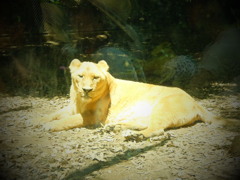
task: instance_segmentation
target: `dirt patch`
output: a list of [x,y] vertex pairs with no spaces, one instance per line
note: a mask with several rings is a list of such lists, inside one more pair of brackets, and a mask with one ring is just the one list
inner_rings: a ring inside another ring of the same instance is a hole
[[[153,180],[168,179],[237,179],[240,171],[239,138],[240,128],[235,126],[229,127],[219,127],[202,123],[198,123],[192,126],[176,129],[169,130],[162,136],[153,138],[140,142],[125,141],[120,132],[114,132],[106,133],[101,127],[93,129],[82,128],[78,128],[66,131],[49,133],[31,125],[31,121],[38,116],[42,116],[59,109],[68,103],[67,99],[58,97],[51,99],[38,98],[0,95],[0,135],[1,151],[0,155],[1,179],[101,179],[108,180],[145,179]],[[198,101],[210,110],[224,117],[239,119],[240,109],[240,93],[231,91],[227,87],[221,95],[212,95],[210,98]]]

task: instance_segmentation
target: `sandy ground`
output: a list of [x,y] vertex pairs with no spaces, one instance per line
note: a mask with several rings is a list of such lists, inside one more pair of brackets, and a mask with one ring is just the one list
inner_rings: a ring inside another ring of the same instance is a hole
[[[195,179],[202,180],[209,179],[213,180],[234,179],[238,179],[240,172],[240,130],[239,126],[219,127],[202,123],[198,123],[192,126],[168,130],[164,135],[139,142],[126,141],[122,136],[121,132],[105,132],[102,127],[93,129],[81,128],[59,132],[45,132],[39,127],[32,126],[31,121],[38,116],[42,116],[52,112],[66,105],[68,102],[67,98],[57,97],[51,99],[31,97],[21,97],[17,96],[11,97],[5,94],[0,94],[0,165],[1,169],[0,174],[0,179],[34,180],[47,179],[69,179],[128,180],[140,180],[144,179],[149,180],[157,180],[168,179],[172,180]],[[221,94],[216,95],[212,95],[207,99],[199,100],[200,103],[215,113],[227,118],[240,119],[240,93],[234,91],[233,85],[225,85]]]

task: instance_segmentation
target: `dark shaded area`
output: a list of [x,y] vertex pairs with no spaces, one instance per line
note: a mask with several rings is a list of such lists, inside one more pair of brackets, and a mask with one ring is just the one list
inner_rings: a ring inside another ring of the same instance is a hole
[[0,91],[15,94],[43,96],[65,95],[69,92],[70,79],[67,66],[74,57],[81,60],[96,61],[100,58],[105,58],[111,66],[111,71],[115,73],[115,77],[171,86],[177,86],[183,88],[194,95],[202,97],[203,89],[211,89],[211,82],[233,82],[239,85],[240,59],[240,37],[239,24],[240,16],[237,1],[217,0],[206,1],[184,0],[173,1],[161,0],[124,0],[120,1],[80,0],[14,0],[10,1],[1,1],[0,6]]
[[0,115],[10,112],[15,111],[26,110],[32,108],[32,106],[23,106],[18,108],[7,110],[1,110]]
[[142,154],[157,147],[159,147],[165,145],[170,139],[170,137],[165,137],[167,138],[163,138],[163,139],[161,142],[154,145],[148,146],[145,147],[140,149],[128,150],[126,151],[122,154],[114,157],[108,161],[104,162],[101,162],[101,161],[97,163],[87,167],[81,170],[77,170],[63,179],[67,180],[78,180],[85,179],[85,175],[86,176],[94,172],[95,171],[102,170],[100,169],[106,168],[119,163],[123,161],[129,160],[131,158]]

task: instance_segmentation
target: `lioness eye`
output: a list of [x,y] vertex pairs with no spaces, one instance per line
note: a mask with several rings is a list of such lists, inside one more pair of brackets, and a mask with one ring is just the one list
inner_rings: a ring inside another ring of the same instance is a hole
[[99,76],[94,76],[94,78],[92,79],[96,80],[100,78]]
[[81,78],[83,78],[83,75],[77,75]]

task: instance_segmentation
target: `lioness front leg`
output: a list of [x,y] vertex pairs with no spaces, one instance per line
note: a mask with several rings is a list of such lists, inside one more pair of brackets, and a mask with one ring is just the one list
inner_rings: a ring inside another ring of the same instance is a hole
[[59,131],[66,130],[74,128],[81,127],[85,124],[83,124],[83,119],[81,115],[79,114],[74,114],[76,115],[72,115],[59,120],[55,120],[51,122],[46,123],[43,127],[45,130],[52,131]]
[[70,115],[71,110],[70,107],[66,107],[60,110],[55,112],[48,115],[43,116],[43,117],[38,118],[35,120],[35,124],[42,124],[42,125],[49,122],[62,119],[70,116],[71,114]]

